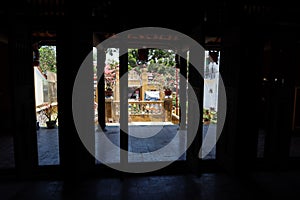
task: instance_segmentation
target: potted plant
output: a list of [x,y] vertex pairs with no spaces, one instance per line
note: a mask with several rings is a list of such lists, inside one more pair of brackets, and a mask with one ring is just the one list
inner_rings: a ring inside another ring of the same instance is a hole
[[208,109],[204,109],[203,112],[203,123],[206,125],[210,124],[212,117],[211,118],[211,113]]
[[57,111],[57,105],[56,105],[53,103],[48,103],[46,108],[43,110],[43,114],[47,117],[47,121],[46,122],[47,128],[54,128],[56,125],[58,116]]

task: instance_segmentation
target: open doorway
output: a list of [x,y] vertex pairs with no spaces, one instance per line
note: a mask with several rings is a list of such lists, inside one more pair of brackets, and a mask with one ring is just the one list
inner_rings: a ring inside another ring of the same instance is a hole
[[[216,144],[217,135],[217,123],[218,101],[219,75],[220,51],[212,50],[205,50],[204,77],[204,82],[203,105],[203,139],[206,138],[205,142],[207,143]],[[212,159],[216,159],[216,145],[211,149],[209,144],[206,148],[206,146],[205,143],[202,149],[201,155],[204,160]]]
[[[147,49],[147,51],[131,48],[127,48],[127,61],[126,70],[127,85],[120,85],[122,77],[120,75],[120,57],[118,48],[108,48],[100,52],[95,46],[93,50],[94,70],[94,78],[95,82],[94,86],[95,100],[95,149],[96,157],[101,157],[105,163],[120,163],[120,153],[119,149],[107,151],[104,137],[108,138],[112,143],[119,147],[121,139],[120,128],[120,101],[125,101],[125,98],[120,97],[121,91],[126,91],[125,95],[127,95],[126,104],[128,107],[127,113],[128,125],[128,163],[168,161],[185,160],[185,154],[178,158],[176,149],[181,152],[185,147],[185,141],[181,141],[173,142],[174,145],[181,145],[181,148],[175,146],[168,152],[159,155],[159,157],[152,155],[152,152],[163,147],[171,141],[178,131],[180,119],[179,76],[179,68],[176,68],[175,55],[175,51],[168,49]],[[105,123],[104,135],[98,134],[97,129],[100,116],[97,108],[99,102],[97,100],[104,94],[105,104],[104,115]],[[104,91],[98,90],[98,85],[97,80],[102,81],[101,76],[103,76],[103,84]],[[104,69],[102,74],[99,73],[101,65]],[[102,161],[96,161],[98,165]]]
[[[171,49],[144,48],[146,49],[128,49],[128,126],[128,133],[129,137],[128,142],[128,163],[145,162],[161,162],[181,160],[185,160],[185,154],[178,156],[186,144],[185,138],[175,137],[179,128],[180,115],[179,114],[179,79],[179,70],[176,66],[176,52]],[[168,144],[172,145],[164,151],[158,151]],[[176,139],[185,141],[173,141]]]
[[[97,158],[101,157],[101,161],[96,159],[96,164],[100,164],[101,162],[110,163],[120,163],[120,150],[116,148],[116,149],[109,148],[107,143],[107,139],[111,142],[118,147],[120,147],[120,121],[119,123],[120,111],[119,107],[120,105],[119,72],[119,48],[107,48],[103,51],[93,47],[94,87],[94,109],[95,137],[95,154]],[[103,108],[103,113],[99,113],[99,106]],[[104,121],[104,127],[101,127],[101,120]],[[104,135],[99,133],[104,130]]]
[[60,165],[59,156],[58,133],[58,113],[57,90],[57,79],[56,56],[56,45],[41,45],[38,43],[33,44],[33,60],[34,74],[35,94],[36,116],[36,122],[38,149],[38,162],[39,166],[46,165]]

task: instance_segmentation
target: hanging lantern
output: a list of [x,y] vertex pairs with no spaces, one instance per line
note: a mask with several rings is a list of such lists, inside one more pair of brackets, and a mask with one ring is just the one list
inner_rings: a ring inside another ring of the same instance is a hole
[[148,49],[144,48],[142,49],[138,49],[138,60],[143,63],[147,62],[148,60]]
[[214,61],[217,65],[218,63],[219,52],[217,51],[211,51],[210,50],[209,55],[213,61],[213,63]]

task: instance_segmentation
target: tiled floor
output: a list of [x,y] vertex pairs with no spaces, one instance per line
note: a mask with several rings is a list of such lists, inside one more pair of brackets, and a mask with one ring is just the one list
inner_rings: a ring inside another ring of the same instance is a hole
[[207,173],[200,176],[188,175],[156,176],[124,177],[124,179],[114,178],[94,178],[68,183],[58,180],[54,181],[46,180],[38,180],[32,181],[28,180],[18,181],[0,181],[0,194],[1,200],[60,200],[64,199],[69,200],[115,199],[126,200],[187,200],[250,200],[261,199],[280,200],[284,199],[289,200],[298,200],[300,193],[300,172],[295,171],[293,172],[277,172],[259,173],[240,176],[234,176],[223,173]]
[[13,168],[14,166],[15,161],[14,160],[14,156],[13,141],[13,137],[8,135],[4,135],[0,137],[0,168]]
[[[128,158],[129,162],[141,162],[164,161],[184,160],[185,156],[184,152],[186,145],[186,132],[181,132],[182,134],[178,136],[178,125],[153,125],[155,124],[147,125],[136,124],[129,126],[129,149]],[[40,128],[37,132],[38,150],[39,165],[59,165],[59,151],[58,130],[57,128],[53,129]],[[102,161],[108,163],[116,163],[120,162],[120,152],[118,147],[120,146],[119,127],[115,125],[113,126],[107,126],[105,133],[101,135],[96,131],[95,139],[97,155],[101,154]],[[118,148],[112,148],[108,147],[108,144],[104,138],[108,138]],[[214,158],[215,154],[215,148],[205,157],[208,159]],[[14,162],[10,161],[11,157],[6,154],[10,159],[7,159],[5,165]],[[204,134],[206,135],[208,128],[204,126]],[[12,147],[11,143],[6,143],[11,147]],[[168,144],[169,144],[168,148],[163,148]],[[211,129],[213,132],[214,128]]]
[[39,165],[59,165],[59,145],[58,134],[58,130],[57,128],[53,129],[41,128],[37,131],[38,151],[38,161]]
[[[300,171],[270,171],[268,172],[245,173],[239,176],[222,173],[205,173],[200,176],[177,174],[179,175],[149,176],[128,176],[124,178],[89,178],[76,182],[65,182],[61,180],[0,180],[0,199],[3,200],[67,200],[113,199],[128,200],[143,199],[160,200],[177,199],[182,200],[186,199],[213,200],[246,200],[263,199],[280,200],[284,199],[289,200],[298,200],[300,196]],[[58,150],[57,129],[41,129],[37,133],[39,145],[39,164],[48,162],[59,163]],[[165,128],[158,136],[158,142],[152,138],[152,142],[155,142],[156,146],[147,144],[140,146],[140,141],[135,138],[130,141],[132,151],[142,152],[146,153],[151,150],[162,146],[171,139],[172,134],[168,137],[162,133],[173,133],[176,127],[165,126]],[[6,166],[10,166],[14,163],[13,156],[13,142],[11,137],[2,137],[0,147],[1,167]],[[118,138],[117,127],[111,127],[112,129],[107,134]],[[299,137],[295,137],[293,141],[293,145],[299,144]],[[149,134],[150,129],[144,129],[143,134]],[[134,128],[131,133],[134,135]],[[293,150],[295,155],[297,151]]]
[[[129,128],[131,136],[129,142],[130,146],[129,150],[134,153],[129,153],[129,162],[142,162],[162,160],[171,160],[176,158],[179,147],[184,148],[185,142],[185,137],[175,140],[169,151],[161,153],[159,157],[150,153],[149,152],[162,147],[172,140],[177,130],[177,126],[168,125],[155,127],[155,125],[145,126],[138,124],[134,124],[130,130]],[[48,129],[42,128],[37,131],[38,146],[39,164],[42,165],[54,165],[59,164],[58,130],[59,129]],[[14,167],[14,157],[13,140],[11,136],[4,135],[0,137],[0,168],[10,168]],[[290,157],[300,157],[300,136],[294,136],[291,141],[290,152]],[[111,141],[119,146],[119,127],[115,125],[108,128],[105,134]],[[119,162],[119,152],[114,151],[105,151],[107,162]],[[263,137],[259,140],[258,151],[258,157],[263,157]],[[213,159],[217,149],[213,148],[208,155],[206,155],[205,159]],[[96,132],[96,145],[100,145],[103,140]],[[141,136],[153,135],[154,137],[138,139],[132,136],[137,136],[138,133]],[[208,131],[207,127],[204,126],[203,131],[205,137]],[[210,131],[214,132],[215,127],[210,124]],[[99,153],[101,149],[106,147],[102,146],[97,148]],[[184,159],[184,155],[183,155],[178,159]],[[201,152],[205,154],[205,151]]]
[[[185,159],[185,155],[184,153],[186,145],[186,131],[178,132],[178,125],[133,125],[129,127],[128,135],[129,133],[129,149],[128,158],[129,162],[142,162],[165,161],[172,161]],[[106,131],[103,135],[96,131],[96,149],[98,150],[97,155],[103,162],[109,163],[120,162],[120,149],[119,151],[120,142],[119,133],[120,127],[116,126],[108,126]],[[105,138],[108,138],[107,142],[106,142]],[[115,145],[111,146],[111,142]]]
[[[179,160],[185,159],[185,155],[179,155],[184,150],[186,137],[184,135],[180,137],[175,137],[177,131],[178,125],[172,125],[168,124],[158,125],[151,124],[146,126],[141,124],[132,124],[129,127],[129,134],[131,135],[129,141],[129,162],[165,161],[177,160],[179,157]],[[59,152],[58,129],[47,129],[42,127],[37,131],[38,151],[38,158],[39,165],[59,165]],[[120,142],[119,137],[119,127],[114,124],[112,126],[108,126],[105,135],[99,135],[96,130],[96,146],[98,150],[97,153],[102,152],[106,155],[104,155],[105,162],[109,162],[112,163],[120,161],[119,155],[119,151],[115,149],[116,150],[107,151],[103,137],[104,136],[119,147]],[[13,144],[13,140],[11,136],[2,136],[0,142],[0,168],[10,168],[14,167]],[[172,141],[169,147],[170,147],[168,151],[160,151],[158,155],[150,152],[160,149]],[[215,154],[214,150],[205,158],[213,158]],[[152,134],[152,138],[148,136]]]

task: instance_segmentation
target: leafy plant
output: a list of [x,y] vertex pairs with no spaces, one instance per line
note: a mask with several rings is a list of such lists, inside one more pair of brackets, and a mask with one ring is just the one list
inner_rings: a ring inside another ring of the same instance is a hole
[[40,66],[43,72],[46,73],[46,71],[56,72],[56,47],[54,46],[41,46],[39,50],[39,56]]

